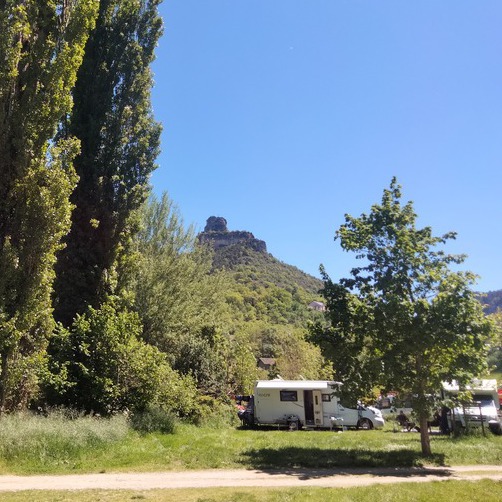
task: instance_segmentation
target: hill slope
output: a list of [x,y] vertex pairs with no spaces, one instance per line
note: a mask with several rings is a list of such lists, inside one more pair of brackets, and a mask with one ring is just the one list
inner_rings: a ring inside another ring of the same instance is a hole
[[322,286],[322,281],[294,267],[278,260],[266,251],[266,243],[253,237],[252,233],[244,231],[228,231],[226,219],[219,217],[212,217],[207,220],[206,228],[199,236],[199,241],[211,245],[214,251],[213,266],[214,270],[225,270],[230,280],[227,300],[237,321],[264,321],[273,324],[284,324],[301,326],[316,314],[307,306],[313,301],[320,299],[319,291]]
[[498,290],[496,291],[491,291],[482,295],[480,299],[484,306],[484,310],[486,314],[492,314],[498,310],[502,310],[502,290]]

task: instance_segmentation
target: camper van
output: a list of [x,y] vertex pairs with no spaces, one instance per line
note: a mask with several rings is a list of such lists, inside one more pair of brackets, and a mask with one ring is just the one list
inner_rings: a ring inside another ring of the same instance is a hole
[[338,428],[352,427],[364,429],[381,428],[384,424],[381,412],[375,408],[360,406],[356,409],[347,408],[342,405],[336,395],[341,383],[331,381],[285,380],[261,380],[256,382],[253,393],[245,410],[238,411],[239,417],[244,424],[251,425],[275,425],[288,427],[292,429],[303,428]]
[[[456,406],[449,410],[447,415],[449,428],[453,430],[458,427],[479,427],[483,426],[488,428],[497,434],[502,434],[502,427],[498,413],[500,406],[497,388],[497,381],[494,379],[473,379],[471,384],[466,386],[464,390],[472,392],[472,401],[462,406]],[[442,388],[442,399],[448,399],[455,400],[460,392],[458,382],[454,381],[450,383],[444,382]]]
[[391,419],[395,420],[396,416],[401,412],[408,416],[412,414],[413,410],[411,403],[411,397],[404,397],[399,396],[395,393],[391,393],[379,396],[375,402],[374,407],[380,410],[385,420]]

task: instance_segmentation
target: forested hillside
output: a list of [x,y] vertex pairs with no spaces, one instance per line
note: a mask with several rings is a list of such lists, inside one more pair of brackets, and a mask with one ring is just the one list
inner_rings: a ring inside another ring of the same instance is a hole
[[270,254],[257,251],[243,243],[237,243],[215,251],[214,262],[215,269],[226,271],[231,281],[226,297],[228,302],[232,309],[234,319],[245,321],[261,320],[277,324],[290,324],[301,326],[312,317],[313,312],[308,306],[312,301],[321,299],[319,291],[322,287],[322,281],[311,276],[292,266],[278,260]]
[[498,309],[502,310],[502,290],[498,290],[494,291],[490,291],[480,296],[480,300],[484,306],[484,310],[486,314],[494,314]]
[[308,322],[322,319],[324,314],[309,307],[310,302],[321,300],[320,291],[323,284],[321,280],[307,274],[293,266],[283,263],[266,251],[266,242],[256,239],[250,231],[228,231],[225,218],[210,217],[204,231],[198,237],[199,242],[206,244],[213,252],[212,268],[214,273],[222,274],[225,278],[224,296],[228,318],[227,329],[237,350],[249,350],[254,359],[273,358],[273,366],[266,370],[248,369],[248,374],[256,377],[267,378],[279,374],[284,378],[330,378],[332,374],[330,367],[324,363],[319,348],[306,341],[305,335]]

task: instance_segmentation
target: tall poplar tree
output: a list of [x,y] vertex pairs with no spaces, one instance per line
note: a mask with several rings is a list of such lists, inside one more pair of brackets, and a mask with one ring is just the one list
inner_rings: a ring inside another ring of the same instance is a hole
[[88,305],[98,308],[115,286],[117,263],[135,228],[134,213],[147,197],[149,176],[154,168],[159,149],[160,127],[153,119],[150,97],[152,78],[150,65],[154,58],[154,50],[162,30],[162,23],[158,13],[159,0],[101,0],[95,29],[87,42],[84,60],[79,72],[74,94],[75,107],[67,125],[67,133],[81,140],[81,152],[75,161],[79,182],[71,198],[74,207],[71,230],[66,239],[66,247],[58,257],[55,293],[55,317],[68,326],[76,314],[84,312]]
[[69,137],[62,141],[53,140],[60,118],[71,111],[71,89],[75,82],[77,70],[82,61],[84,45],[95,18],[97,5],[96,0],[0,0],[0,324],[0,411],[16,408],[26,403],[37,384],[37,375],[48,337],[53,329],[50,295],[53,281],[53,266],[62,235],[68,231],[70,214],[69,196],[77,181],[70,162],[78,150],[78,142]]

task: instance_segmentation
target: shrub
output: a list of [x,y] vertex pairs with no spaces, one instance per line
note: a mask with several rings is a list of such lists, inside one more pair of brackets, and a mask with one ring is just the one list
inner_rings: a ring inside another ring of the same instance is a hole
[[46,382],[45,391],[49,403],[107,414],[124,409],[142,410],[155,401],[165,368],[168,364],[165,356],[158,349],[143,342],[139,337],[142,329],[141,323],[136,313],[117,309],[111,299],[99,309],[90,308],[86,314],[77,317],[69,330],[60,328],[52,339],[48,350],[49,356],[49,368],[54,377]]
[[223,428],[237,425],[238,420],[235,406],[217,399],[215,399],[209,396],[200,396],[199,401],[198,414],[195,418],[194,422],[198,425],[213,428]]

